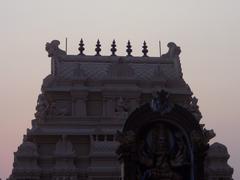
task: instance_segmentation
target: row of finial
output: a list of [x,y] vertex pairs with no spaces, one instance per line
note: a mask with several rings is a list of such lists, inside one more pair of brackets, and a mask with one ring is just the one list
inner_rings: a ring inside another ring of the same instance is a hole
[[[81,39],[79,44],[79,48],[78,49],[80,53],[78,54],[81,55],[85,55],[84,52],[85,48],[84,47],[83,39]],[[116,46],[116,42],[114,39],[111,45],[111,49],[110,49],[112,53],[111,56],[116,56],[116,50],[117,52]],[[145,41],[144,40],[142,48],[143,57],[147,57],[148,49],[148,47]],[[101,44],[99,40],[97,40],[95,51],[96,51],[96,56],[100,56],[101,48]],[[128,41],[127,44],[126,48],[127,56],[133,56],[131,55],[132,51],[132,47],[130,41]]]

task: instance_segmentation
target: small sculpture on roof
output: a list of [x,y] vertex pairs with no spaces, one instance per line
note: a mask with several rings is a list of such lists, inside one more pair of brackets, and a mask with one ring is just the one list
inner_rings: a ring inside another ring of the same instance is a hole
[[60,45],[60,41],[56,40],[51,41],[50,43],[48,42],[47,41],[46,46],[45,48],[48,53],[48,57],[60,56],[65,55],[66,55],[66,52],[62,50],[58,47]]
[[162,56],[165,57],[170,58],[177,57],[180,55],[181,51],[180,47],[175,44],[176,43],[170,42],[169,42],[167,46],[168,46],[169,49],[167,53]]

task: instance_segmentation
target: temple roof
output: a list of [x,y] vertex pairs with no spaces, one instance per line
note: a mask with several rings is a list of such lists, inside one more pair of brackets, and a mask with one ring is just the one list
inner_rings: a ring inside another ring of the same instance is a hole
[[[51,78],[47,77],[46,81],[53,78],[59,82],[68,82],[76,83],[77,81],[82,82],[110,82],[126,82],[134,84],[142,83],[145,84],[151,83],[152,84],[164,86],[171,86],[173,83],[175,87],[182,88],[190,92],[187,85],[182,78],[182,74],[179,55],[181,51],[179,47],[174,43],[168,43],[169,51],[166,53],[159,57],[151,57],[147,56],[147,52],[148,52],[145,41],[145,46],[143,46],[143,57],[136,57],[131,55],[131,49],[128,41],[127,50],[127,56],[119,56],[115,55],[116,47],[111,49],[113,55],[107,56],[101,56],[100,53],[99,40],[96,46],[96,55],[85,55],[83,52],[83,42],[80,42],[79,53],[78,55],[67,55],[65,51],[62,50],[58,47],[60,43],[57,39],[51,42],[46,44],[46,48],[48,55],[52,60],[52,68]],[[48,84],[47,82],[44,86],[49,88]]]

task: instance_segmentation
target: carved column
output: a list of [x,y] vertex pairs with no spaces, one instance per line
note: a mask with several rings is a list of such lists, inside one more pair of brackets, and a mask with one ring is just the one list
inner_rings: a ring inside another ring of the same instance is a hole
[[74,116],[78,116],[79,118],[79,116],[84,117],[86,116],[86,105],[87,97],[88,93],[86,92],[72,92],[73,104],[73,114]]
[[108,97],[107,100],[106,104],[107,110],[106,108],[107,112],[106,110],[106,116],[110,117],[113,116],[114,112],[114,98],[112,97]]
[[114,109],[115,105],[114,98],[116,98],[112,95],[108,93],[103,93],[103,116],[108,117],[110,117],[114,115]]

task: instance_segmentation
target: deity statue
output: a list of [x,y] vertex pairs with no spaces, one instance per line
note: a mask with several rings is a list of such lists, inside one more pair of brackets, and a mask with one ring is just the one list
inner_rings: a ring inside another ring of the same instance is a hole
[[187,150],[186,145],[182,136],[179,132],[175,133],[162,124],[158,124],[152,129],[147,133],[146,138],[142,142],[139,149],[140,164],[139,169],[139,179],[144,180],[155,180],[159,179],[168,180],[181,180],[185,179],[183,171],[185,167],[189,165],[189,160],[187,157]]

